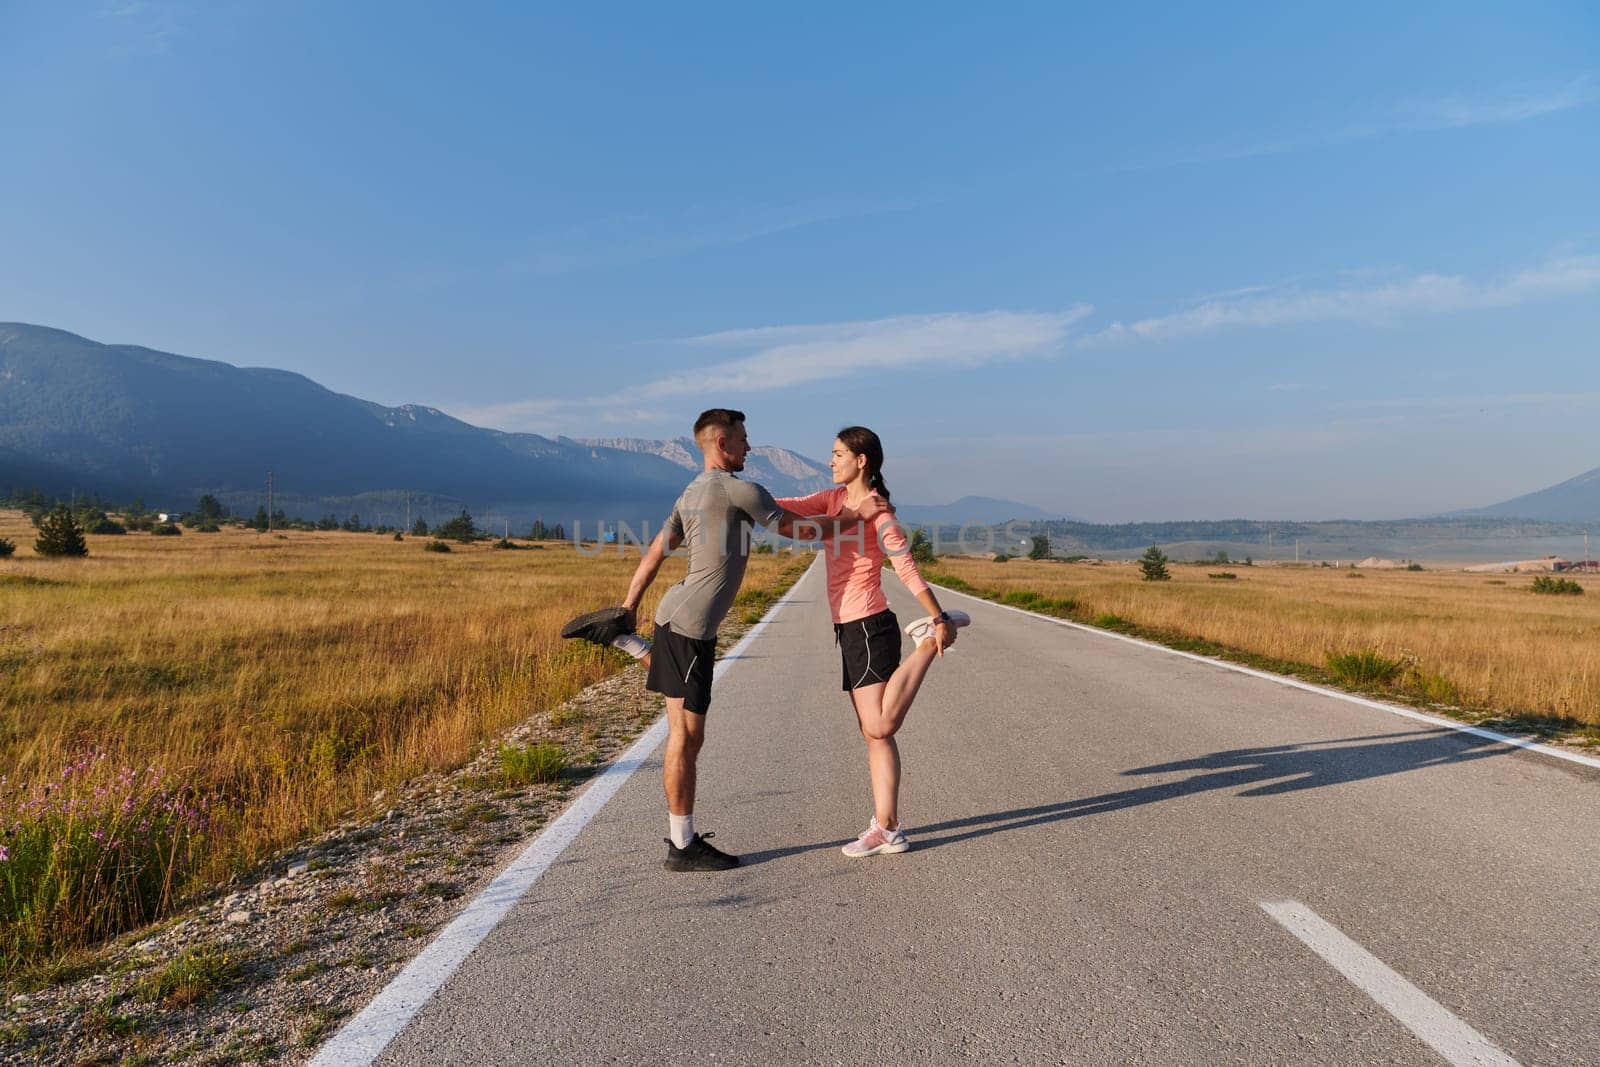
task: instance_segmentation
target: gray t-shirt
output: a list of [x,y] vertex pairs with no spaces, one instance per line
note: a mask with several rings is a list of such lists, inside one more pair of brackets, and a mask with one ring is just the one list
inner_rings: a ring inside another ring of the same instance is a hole
[[655,616],[656,625],[670,625],[672,632],[700,640],[713,637],[739,591],[748,560],[752,523],[770,527],[785,513],[770,493],[759,484],[743,481],[726,471],[715,469],[701,472],[681,494],[664,526],[667,536],[681,535],[683,548],[688,551],[688,574],[664,594]]

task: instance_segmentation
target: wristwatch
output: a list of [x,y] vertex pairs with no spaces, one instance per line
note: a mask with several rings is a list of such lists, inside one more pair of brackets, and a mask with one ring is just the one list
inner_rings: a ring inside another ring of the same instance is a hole
[[941,610],[939,614],[935,618],[935,622],[948,624],[952,622],[952,618],[947,611]]

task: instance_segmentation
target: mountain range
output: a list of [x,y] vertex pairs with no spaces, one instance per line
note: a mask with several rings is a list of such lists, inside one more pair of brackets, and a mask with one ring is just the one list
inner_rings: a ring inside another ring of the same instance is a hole
[[[245,368],[128,345],[104,345],[57,328],[0,322],[0,489],[39,488],[51,493],[92,492],[120,502],[138,497],[154,509],[186,510],[202,493],[211,493],[235,511],[249,513],[265,501],[267,474],[272,473],[275,505],[293,515],[358,512],[367,521],[398,523],[412,513],[436,522],[465,506],[494,529],[501,519],[519,526],[536,518],[563,523],[609,521],[658,521],[701,463],[692,439],[554,438],[475,427],[431,407],[413,404],[390,407],[330,391],[303,375],[267,368]],[[744,474],[780,496],[808,494],[833,484],[826,465],[785,449],[763,446],[753,450]],[[997,521],[1043,515],[1025,505],[973,498],[967,515],[958,506],[949,521]]]

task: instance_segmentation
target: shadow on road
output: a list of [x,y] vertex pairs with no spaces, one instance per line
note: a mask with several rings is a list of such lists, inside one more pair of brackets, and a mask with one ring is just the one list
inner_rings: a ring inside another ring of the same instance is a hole
[[1209,791],[1238,789],[1241,797],[1272,796],[1507,754],[1516,750],[1510,746],[1445,728],[1357,737],[1324,742],[1228,750],[1201,757],[1148,766],[1122,772],[1128,776],[1198,772],[1187,778],[1060,802],[974,816],[919,827],[914,845],[919,851],[1002,832],[1182,798]]

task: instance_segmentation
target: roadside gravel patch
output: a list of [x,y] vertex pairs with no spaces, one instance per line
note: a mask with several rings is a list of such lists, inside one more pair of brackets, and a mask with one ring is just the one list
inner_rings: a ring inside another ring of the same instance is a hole
[[[474,761],[451,774],[426,776],[398,790],[372,796],[365,810],[338,827],[263,864],[245,878],[157,925],[127,935],[91,956],[63,966],[56,984],[0,994],[0,1064],[80,1065],[301,1063],[353,1013],[382,988],[463,905],[519,853],[525,842],[563,811],[574,792],[622,751],[661,714],[659,697],[644,690],[644,668],[635,664],[483,745]],[[554,782],[507,788],[500,777],[500,746],[554,742],[567,754],[568,769]],[[736,641],[749,625],[731,616],[719,636],[719,651]],[[162,996],[177,977],[197,973],[188,994]]]

